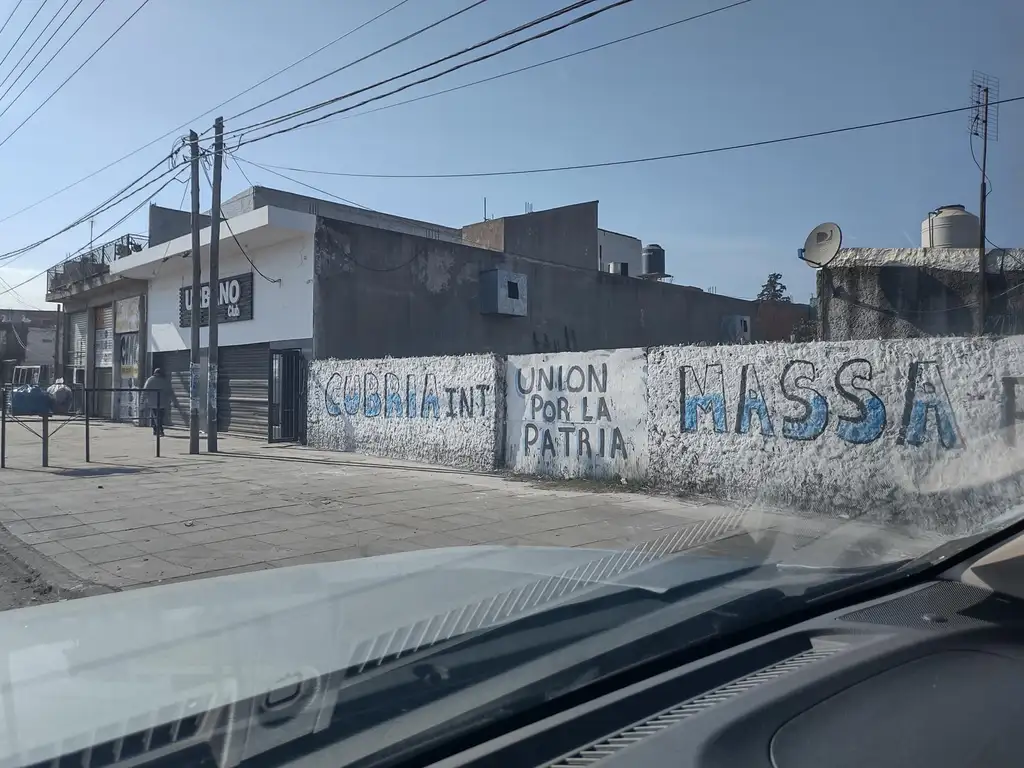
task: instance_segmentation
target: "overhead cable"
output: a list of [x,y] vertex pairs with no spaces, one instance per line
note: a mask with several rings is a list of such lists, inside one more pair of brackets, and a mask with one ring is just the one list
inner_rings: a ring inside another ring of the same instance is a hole
[[628,41],[694,21],[753,2],[753,0],[739,0],[730,4],[670,22],[569,53],[477,80],[392,103],[379,106],[356,113],[349,113],[335,119],[324,121],[317,125],[323,125],[363,116],[455,92],[525,72]]
[[[10,78],[33,49],[38,42],[58,17],[71,0],[64,0],[64,1],[28,47],[23,52],[8,74],[0,82],[0,87],[6,84]],[[45,46],[52,39],[52,35],[36,53],[32,60],[19,75],[17,79],[21,77]]]
[[[304,83],[259,104],[229,117],[228,121],[234,120],[242,116],[273,103],[335,75],[353,66],[369,59],[420,35],[482,4],[488,0],[475,0],[472,3],[444,17],[386,45],[378,48],[327,73],[310,81]],[[590,3],[596,0],[585,0]]]
[[[73,31],[70,36],[66,39],[34,75],[0,113],[0,117],[9,110],[48,67],[97,11],[101,6],[97,5]],[[8,87],[0,97],[0,102],[14,86],[53,38],[81,5],[84,0],[79,0],[68,16],[64,19],[44,45],[36,54],[23,71]]]
[[20,123],[4,139],[0,140],[0,148],[4,145],[62,89],[75,75],[83,70],[86,66],[150,1],[151,0],[143,0],[141,4],[135,9],[127,19],[123,22],[87,57],[85,61],[76,68]]
[[[403,0],[336,38],[307,55],[295,61],[193,118],[143,145],[108,163],[102,167],[42,198],[0,219],[1,224],[40,205],[93,178],[111,168],[187,128],[193,123],[210,114],[305,61],[312,56],[339,42],[408,2],[408,0]],[[4,28],[0,27],[0,33]]]
[[21,5],[22,0],[18,0],[12,8],[10,12],[0,28],[0,36],[4,32],[8,25],[11,19]]
[[[635,158],[613,160],[579,164],[494,171],[451,173],[401,174],[343,172],[309,169],[287,166],[264,165],[267,170],[274,169],[318,175],[358,178],[391,179],[436,179],[493,177],[551,173],[647,163],[734,151],[793,142],[808,139],[906,123],[967,111],[975,107],[967,106],[836,128],[744,143]],[[1024,101],[1024,96],[999,100],[991,104],[1003,104]]]
[[46,3],[46,0],[43,0],[21,32],[4,55],[0,60],[0,66],[1,68],[8,58],[13,52],[17,45],[39,15]]
[[[569,5],[453,53],[372,84],[283,115],[228,131],[225,135],[235,135],[273,126],[318,110],[330,105],[430,68],[541,24],[590,4],[597,0],[579,0]],[[303,123],[263,135],[242,143],[250,143],[309,124],[322,121],[326,118],[446,75],[465,67],[496,56],[535,40],[558,32],[613,9],[629,4],[634,0],[616,0],[610,4],[553,28],[531,36],[498,50],[456,65],[433,75],[409,83],[385,93],[365,100],[351,107],[335,111]]]
[[[168,186],[173,182],[182,180],[173,177],[169,179],[155,192],[144,199],[127,213],[98,235],[95,239],[102,239],[113,230],[120,226],[129,218],[137,212],[147,203],[154,199]],[[8,290],[13,291],[46,274],[51,267],[48,267],[12,287]],[[9,291],[0,291],[0,296],[4,295]],[[84,250],[88,247],[87,245],[78,250]]]

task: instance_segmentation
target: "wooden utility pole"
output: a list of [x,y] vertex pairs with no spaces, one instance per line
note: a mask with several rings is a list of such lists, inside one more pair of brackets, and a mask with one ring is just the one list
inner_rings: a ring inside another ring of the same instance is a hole
[[191,248],[192,272],[190,327],[191,333],[189,395],[190,404],[189,447],[189,454],[198,454],[200,449],[199,381],[201,364],[200,359],[201,291],[200,208],[200,161],[199,138],[195,131],[190,131],[189,138],[191,153]]
[[211,293],[208,330],[207,451],[215,454],[218,450],[218,415],[219,307],[220,303],[219,280],[219,251],[221,208],[221,190],[223,155],[223,117],[217,117],[215,123],[214,160],[212,182],[211,227],[209,280]]

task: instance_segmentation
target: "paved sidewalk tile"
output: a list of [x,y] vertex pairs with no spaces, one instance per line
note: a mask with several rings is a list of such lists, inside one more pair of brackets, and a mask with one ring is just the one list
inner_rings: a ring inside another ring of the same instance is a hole
[[187,455],[187,440],[173,438],[162,441],[162,458],[155,458],[152,437],[140,428],[99,423],[92,425],[92,463],[84,463],[83,435],[70,423],[51,444],[49,469],[39,467],[39,440],[9,425],[7,468],[0,471],[0,525],[81,580],[122,588],[207,576],[448,546],[479,544],[624,547],[688,528],[692,541],[735,535],[736,523],[723,527],[714,521],[738,519],[736,509],[628,493],[583,491],[402,462],[293,447],[271,447],[255,441],[222,435],[220,454]]

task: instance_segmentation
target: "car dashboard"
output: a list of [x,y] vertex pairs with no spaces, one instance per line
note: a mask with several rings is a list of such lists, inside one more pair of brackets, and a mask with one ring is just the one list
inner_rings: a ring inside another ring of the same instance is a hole
[[1022,762],[1013,735],[1024,709],[1024,600],[992,590],[987,584],[942,579],[815,619],[686,665],[580,705],[433,763],[440,768],[482,768],[486,766],[550,766],[560,768],[605,768],[657,766],[688,768],[821,768],[910,766],[1007,768]]

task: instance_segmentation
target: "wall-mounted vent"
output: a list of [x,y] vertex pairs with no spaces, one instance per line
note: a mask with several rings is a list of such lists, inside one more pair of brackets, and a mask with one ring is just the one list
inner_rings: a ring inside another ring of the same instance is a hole
[[480,271],[479,279],[480,301],[480,313],[485,314],[492,314],[523,317],[528,315],[528,295],[527,276],[502,269]]

